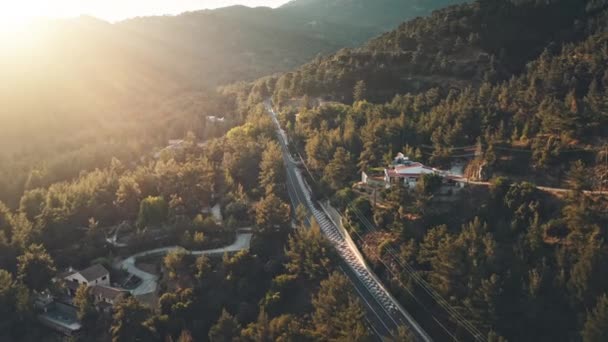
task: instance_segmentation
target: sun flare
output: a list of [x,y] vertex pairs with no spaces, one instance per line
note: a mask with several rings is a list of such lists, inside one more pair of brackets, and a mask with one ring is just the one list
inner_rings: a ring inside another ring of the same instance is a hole
[[12,1],[11,3],[3,4],[0,8],[0,33],[19,31],[23,29],[27,26],[37,17],[42,16],[41,8],[30,8],[28,1]]
[[79,8],[76,6],[81,0],[3,0],[0,5],[0,33],[12,32],[25,30],[32,24],[40,19],[52,19],[75,16],[79,16]]

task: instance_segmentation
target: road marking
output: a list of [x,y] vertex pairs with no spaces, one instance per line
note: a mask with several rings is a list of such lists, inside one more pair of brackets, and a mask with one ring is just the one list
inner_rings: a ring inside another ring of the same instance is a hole
[[[339,269],[344,273],[346,277],[355,289],[361,298],[365,303],[372,311],[376,316],[384,327],[386,328],[388,332],[392,335],[392,330],[385,324],[383,319],[382,318],[367,300],[364,295],[357,287],[354,283],[348,276],[347,272],[341,267],[343,266],[338,266]],[[379,336],[383,335],[379,334],[375,329],[374,330]]]
[[[298,198],[313,215],[314,219],[318,222],[321,229],[332,243],[342,258],[353,272],[355,276],[361,283],[368,293],[398,328],[401,324],[396,322],[391,311],[401,312],[401,316],[405,316],[406,324],[411,326],[422,339],[430,342],[430,338],[412,317],[408,313],[401,310],[394,310],[399,306],[398,302],[374,275],[372,271],[362,266],[360,262],[353,261],[353,252],[338,228],[332,220],[331,216],[316,209],[311,199],[311,190],[303,179],[299,169],[293,167],[289,162],[289,150],[284,139],[282,130],[274,112],[271,107],[267,105],[274,122],[278,129],[277,132],[281,143],[284,162],[288,177],[288,181],[294,190]],[[349,279],[359,295],[368,306],[374,313],[381,323],[392,336],[392,332],[378,313],[369,303],[365,297],[349,277]],[[301,201],[300,194],[293,179],[295,176],[299,189],[305,197],[305,201]],[[339,266],[341,270],[345,273],[343,268]]]

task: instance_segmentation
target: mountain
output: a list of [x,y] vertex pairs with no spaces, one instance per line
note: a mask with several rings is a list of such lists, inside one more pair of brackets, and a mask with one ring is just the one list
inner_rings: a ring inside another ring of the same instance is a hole
[[[24,117],[46,113],[92,113],[96,115],[110,111],[131,112],[157,108],[160,102],[186,90],[199,89],[258,77],[290,69],[308,61],[318,54],[327,54],[345,46],[352,46],[400,20],[405,20],[421,12],[413,9],[417,1],[405,1],[412,6],[396,6],[396,2],[358,1],[350,3],[339,0],[322,2],[332,10],[319,17],[320,3],[296,1],[278,9],[236,6],[219,9],[191,12],[176,16],[148,17],[136,18],[113,24],[88,17],[65,20],[40,22],[27,34],[2,40],[0,74],[10,76],[0,89],[0,96],[9,116]],[[363,21],[364,12],[377,13],[361,26],[353,23]],[[423,8],[427,11],[450,1],[435,1]],[[19,136],[22,132],[10,130],[10,135]],[[34,95],[38,101],[28,101]],[[382,17],[382,12],[391,13]]]
[[142,40],[159,44],[165,49],[150,52],[157,54],[170,50],[184,58],[181,67],[186,74],[196,77],[196,82],[211,85],[224,84],[238,80],[247,80],[281,71],[285,71],[309,61],[318,54],[326,54],[347,46],[356,46],[370,38],[394,27],[400,23],[416,16],[429,14],[432,10],[460,1],[454,0],[437,0],[427,3],[417,0],[406,1],[386,0],[380,1],[360,0],[354,1],[333,0],[329,1],[295,1],[277,9],[263,7],[253,8],[242,6],[234,6],[213,10],[191,12],[175,16],[136,18],[116,24],[117,29],[136,35]]
[[279,12],[304,18],[318,22],[326,22],[353,27],[366,28],[374,32],[379,33],[390,30],[407,19],[430,14],[432,10],[463,2],[462,0],[378,0],[374,1],[360,0],[336,0],[332,1],[316,0],[292,0],[278,9]]
[[[436,1],[417,8],[418,1],[390,2],[372,0],[353,2],[332,0],[321,2],[295,2],[278,9],[235,6],[219,9],[190,12],[175,16],[139,17],[113,24],[89,17],[38,22],[26,32],[10,36],[0,34],[0,74],[4,78],[0,88],[0,98],[3,108],[0,118],[0,165],[17,165],[24,170],[23,174],[46,163],[69,165],[78,163],[58,162],[54,155],[76,153],[83,145],[104,143],[124,136],[122,129],[146,122],[146,130],[165,125],[167,132],[156,136],[182,136],[189,126],[174,118],[199,115],[218,106],[205,104],[215,86],[285,71],[307,62],[319,54],[328,54],[346,46],[354,46],[400,22],[454,0]],[[12,184],[19,190],[26,180],[18,180]],[[131,136],[136,140],[147,135],[138,133]],[[74,174],[66,171],[63,175]]]
[[411,20],[357,48],[343,49],[331,55],[318,58],[279,79],[278,84],[291,95],[329,96],[347,102],[352,100],[352,90],[357,81],[362,80],[367,83],[369,100],[384,101],[399,93],[422,91],[436,86],[461,88],[471,85],[478,85],[485,81],[496,81],[506,79],[524,70],[526,64],[538,56],[545,48],[558,49],[563,42],[581,40],[601,18],[596,19],[604,6],[601,1],[556,0],[555,1],[479,1],[469,4],[461,4],[435,11],[432,15]]
[[[403,303],[435,340],[542,341],[604,341],[608,331],[605,318],[608,279],[602,271],[608,264],[608,202],[602,192],[608,184],[608,0],[519,0],[480,0],[473,3],[449,7],[407,22],[356,49],[344,49],[332,55],[318,58],[292,72],[224,90],[250,92],[239,96],[253,104],[270,94],[290,142],[305,163],[316,198],[326,196],[344,211],[344,221],[372,266],[381,270],[388,285],[403,276],[404,282],[394,286],[416,296],[416,303],[406,296]],[[462,192],[446,186],[443,191],[429,190],[432,177],[420,176],[415,187],[407,180],[392,183],[388,191],[376,183],[359,183],[361,172],[387,170],[397,152],[437,169],[461,168],[468,184]]]

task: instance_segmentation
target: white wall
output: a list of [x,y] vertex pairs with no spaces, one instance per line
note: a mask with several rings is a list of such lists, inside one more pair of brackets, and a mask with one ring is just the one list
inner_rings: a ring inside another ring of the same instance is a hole
[[74,281],[78,283],[79,284],[84,284],[88,285],[88,283],[84,277],[82,277],[80,273],[76,273],[74,274],[69,276],[65,278],[68,281]]
[[[110,284],[110,278],[109,274],[103,276],[90,282],[88,282],[80,273],[76,273],[74,274],[69,276],[65,278],[66,280],[71,281],[76,281],[80,284],[85,284],[90,286],[97,285],[105,285],[109,286]],[[105,279],[102,278],[105,277]]]

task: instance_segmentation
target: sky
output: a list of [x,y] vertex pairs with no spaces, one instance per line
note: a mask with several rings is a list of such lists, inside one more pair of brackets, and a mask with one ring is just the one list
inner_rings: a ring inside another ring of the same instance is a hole
[[172,15],[194,10],[216,8],[239,4],[252,7],[259,6],[277,7],[289,1],[287,0],[0,0],[0,26],[19,23],[39,17],[54,18],[76,17],[82,15],[89,15],[112,22],[136,16],[163,15],[168,14]]

